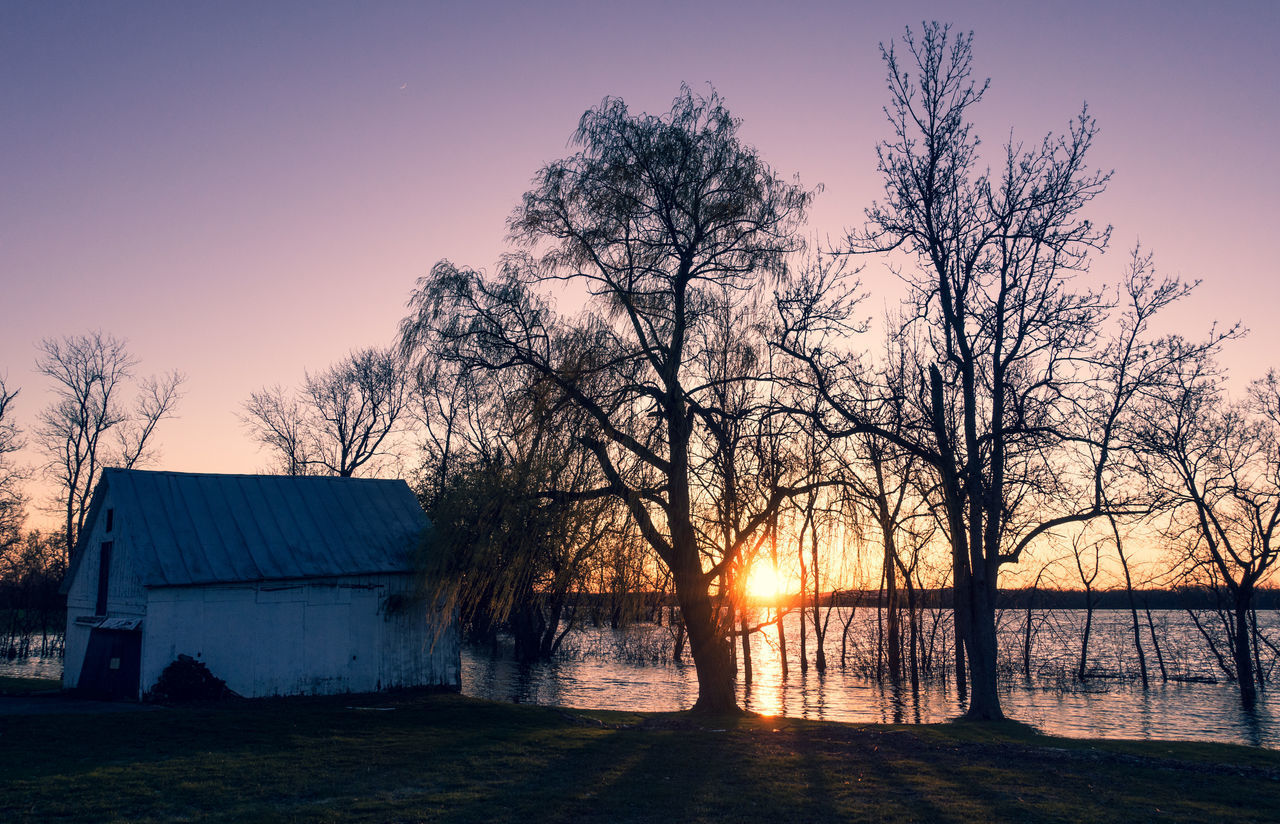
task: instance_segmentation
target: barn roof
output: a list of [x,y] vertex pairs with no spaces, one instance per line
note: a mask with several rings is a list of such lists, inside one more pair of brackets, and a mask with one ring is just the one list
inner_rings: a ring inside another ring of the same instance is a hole
[[430,522],[404,480],[362,479],[310,476],[233,475],[106,469],[99,482],[68,580],[72,580],[106,492],[110,490],[114,519],[113,535],[130,557],[143,586],[152,587],[402,572],[411,570],[412,555]]

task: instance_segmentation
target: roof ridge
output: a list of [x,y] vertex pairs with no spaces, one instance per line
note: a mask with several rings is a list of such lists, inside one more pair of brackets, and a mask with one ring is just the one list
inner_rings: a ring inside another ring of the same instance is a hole
[[185,470],[145,469],[118,467],[105,467],[102,472],[121,473],[132,473],[156,475],[170,475],[204,477],[282,479],[341,481],[356,481],[407,482],[406,478],[380,478],[325,475],[298,475],[263,473],[205,472]]

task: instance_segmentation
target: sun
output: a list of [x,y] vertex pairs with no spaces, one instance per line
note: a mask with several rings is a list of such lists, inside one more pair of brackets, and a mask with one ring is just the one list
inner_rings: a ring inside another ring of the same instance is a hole
[[762,561],[752,564],[745,586],[745,593],[749,599],[773,602],[785,593],[786,583],[784,576],[770,563]]

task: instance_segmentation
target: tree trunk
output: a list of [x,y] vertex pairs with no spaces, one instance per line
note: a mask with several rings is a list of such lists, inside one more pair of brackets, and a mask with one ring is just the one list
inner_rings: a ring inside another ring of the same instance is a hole
[[679,663],[683,655],[687,639],[687,633],[684,622],[682,617],[677,619],[675,612],[677,607],[673,604],[671,608],[671,613],[668,618],[668,626],[675,627],[675,637],[673,645],[673,663]]
[[969,705],[964,717],[970,720],[1004,720],[999,698],[997,680],[997,640],[994,595],[987,586],[974,580],[969,588],[972,607],[970,614],[970,630],[965,644],[969,669]]
[[888,570],[882,568],[882,574],[876,593],[876,680],[882,682],[884,673],[885,652],[884,625],[885,603],[885,580]]
[[827,665],[825,651],[826,624],[822,620],[820,609],[820,603],[819,546],[817,532],[816,521],[811,519],[811,548],[812,558],[811,575],[813,582],[813,592],[812,615],[815,644],[815,664],[817,672],[821,674],[826,672]]
[[1245,586],[1237,588],[1235,602],[1234,640],[1232,647],[1237,678],[1244,707],[1251,708],[1256,704],[1257,694],[1248,619],[1252,600],[1252,588]]
[[786,613],[780,605],[776,611],[779,647],[780,669],[781,676],[784,681],[788,677],[789,671],[786,637],[784,621]]
[[1139,617],[1137,611],[1135,594],[1133,588],[1129,567],[1122,546],[1118,530],[1112,522],[1116,533],[1117,550],[1125,578],[1125,587],[1131,615],[1134,643],[1139,665],[1141,680],[1145,691],[1149,686],[1149,680],[1144,650],[1141,640]]
[[730,643],[719,630],[714,607],[705,578],[695,555],[687,564],[674,571],[677,597],[698,679],[699,693],[692,711],[710,713],[738,712],[734,683],[735,676]]
[[1152,642],[1153,650],[1156,656],[1158,665],[1160,669],[1163,683],[1168,681],[1168,675],[1163,656],[1155,629],[1152,615],[1149,607],[1144,598],[1144,609],[1147,620],[1148,629]]
[[913,694],[918,693],[919,689],[919,623],[914,588],[908,574],[904,579],[907,595],[910,641],[910,656],[909,667],[911,683]]
[[886,571],[885,575],[887,640],[888,664],[890,679],[897,684],[901,677],[901,662],[900,658],[901,646],[899,596],[896,584],[896,570],[894,564],[894,550],[891,537],[886,533],[884,563]]
[[1087,655],[1091,632],[1094,607],[1091,590],[1086,587],[1086,619],[1083,631],[1077,675],[1078,680],[1084,681],[1087,677]]
[[956,571],[956,585],[953,589],[953,626],[955,679],[958,697],[962,703],[968,700],[968,675],[966,671],[966,649],[967,639],[971,634],[969,617],[963,603],[962,587],[960,583],[960,573]]
[[1031,656],[1033,620],[1033,608],[1037,587],[1033,586],[1028,592],[1023,644],[1023,668],[1024,678],[1029,681],[1031,676],[1030,660]]
[[800,663],[802,672],[807,672],[808,667],[807,646],[807,629],[805,617],[805,599],[804,595],[807,585],[807,568],[804,561],[803,548],[800,549],[800,581],[801,587],[799,603],[800,611],[799,631],[800,629],[799,650]]
[[740,624],[742,659],[742,669],[745,684],[752,683],[753,674],[750,644],[749,620],[745,606],[740,612]]

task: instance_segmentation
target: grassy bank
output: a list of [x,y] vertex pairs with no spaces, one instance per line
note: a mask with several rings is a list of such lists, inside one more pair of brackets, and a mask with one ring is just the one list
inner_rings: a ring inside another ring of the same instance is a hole
[[62,682],[58,679],[14,677],[9,676],[0,676],[0,696],[27,695],[59,690]]
[[1042,737],[1018,725],[890,727],[753,718],[709,722],[683,715],[634,716],[493,704],[450,694],[247,701],[140,713],[0,717],[0,821],[299,821],[886,821],[1272,821],[1280,810],[1280,753],[1227,745],[1080,741]]

